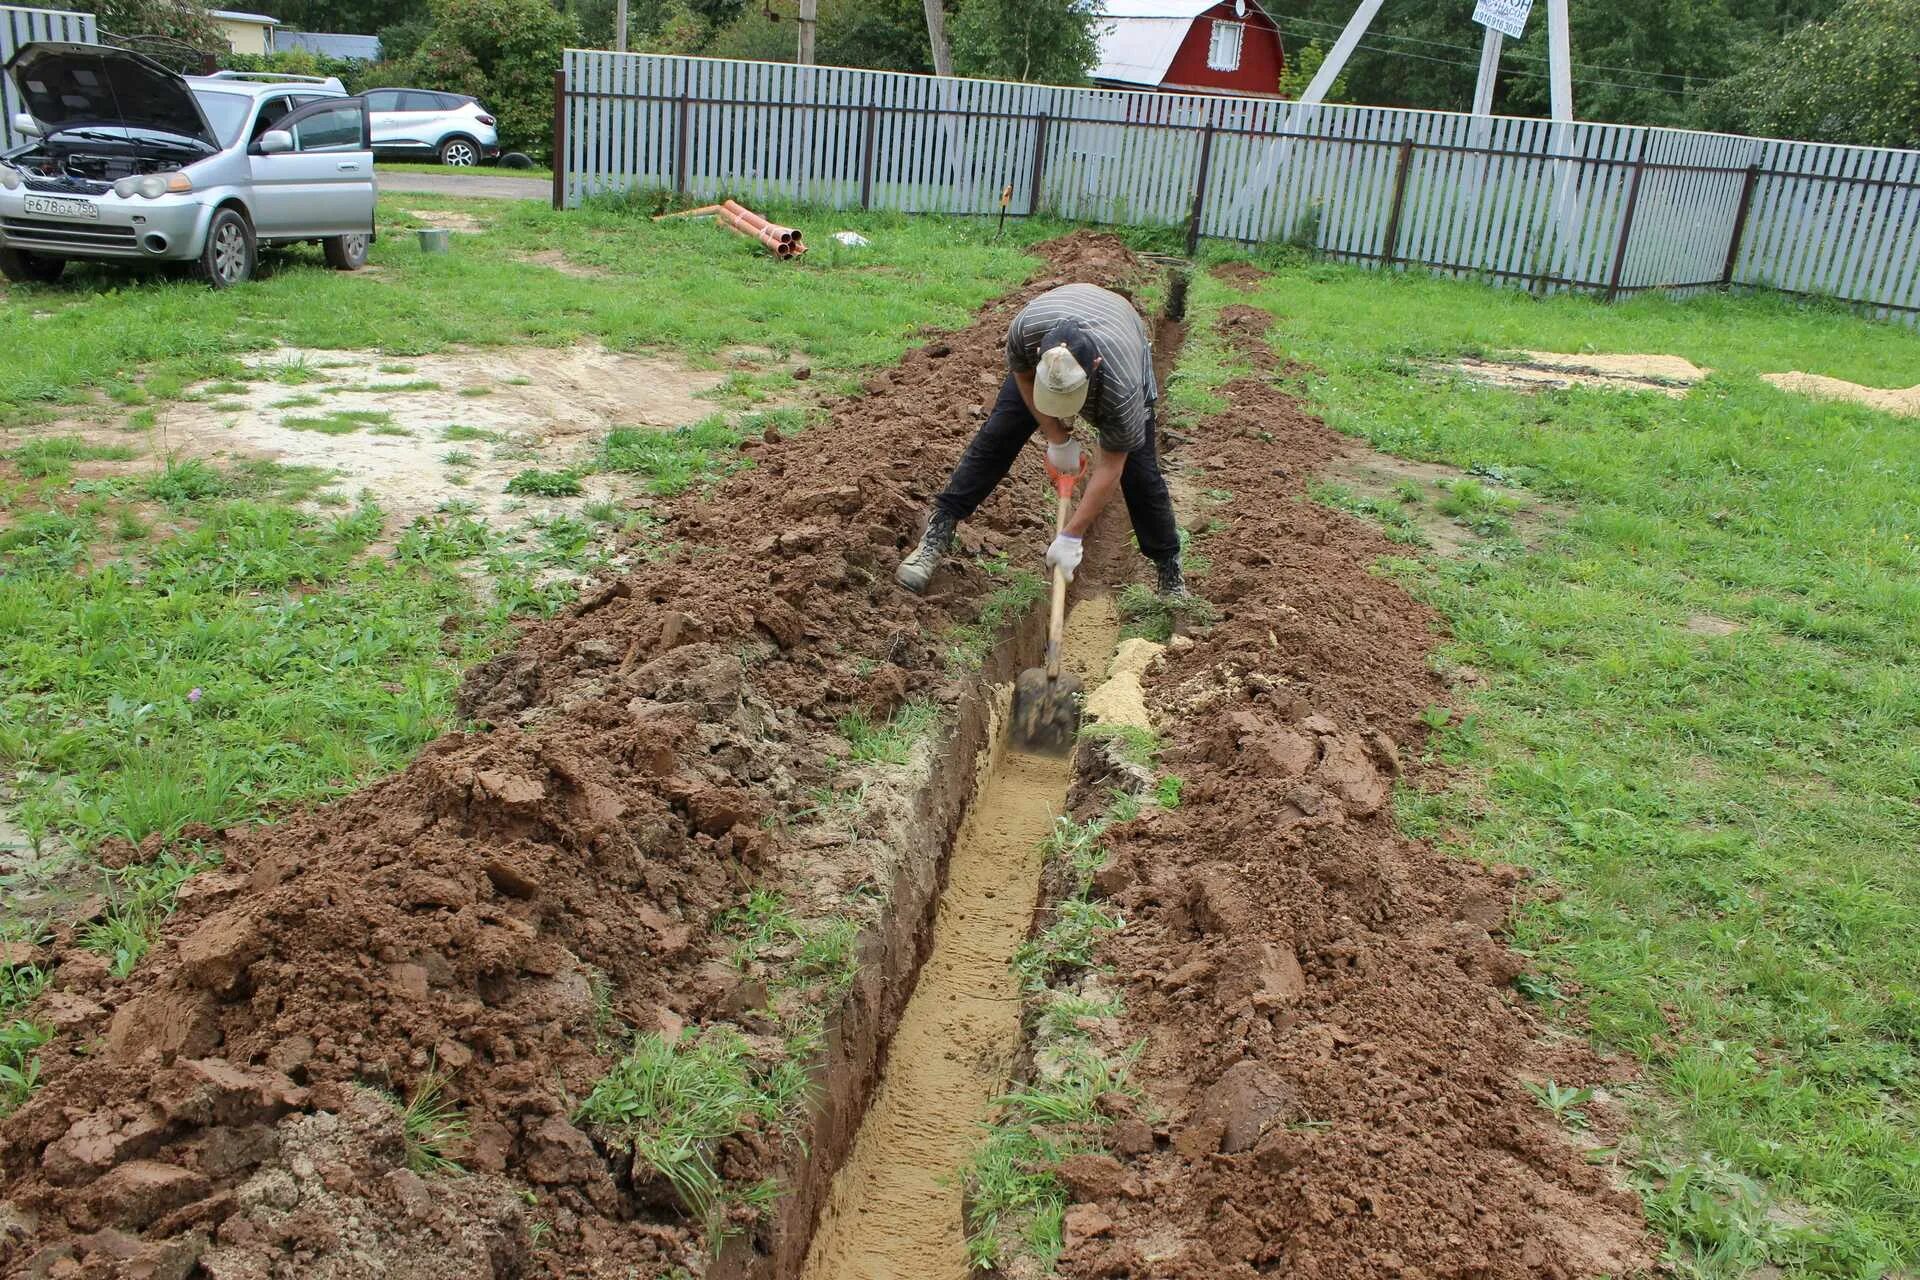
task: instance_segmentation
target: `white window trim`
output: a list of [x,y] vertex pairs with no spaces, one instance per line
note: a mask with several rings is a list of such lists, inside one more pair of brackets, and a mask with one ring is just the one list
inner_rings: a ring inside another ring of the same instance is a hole
[[1215,19],[1212,24],[1207,64],[1210,70],[1229,72],[1238,70],[1240,66],[1244,39],[1244,23]]

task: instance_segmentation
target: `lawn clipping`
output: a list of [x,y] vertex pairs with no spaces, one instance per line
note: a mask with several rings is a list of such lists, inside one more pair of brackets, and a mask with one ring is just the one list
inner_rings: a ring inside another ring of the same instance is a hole
[[[1028,297],[1068,279],[1124,286],[1143,270],[1117,239],[1080,232],[1044,247],[1046,273],[839,402],[802,434],[746,442],[753,467],[655,508],[680,553],[606,583],[467,677],[461,708],[486,728],[437,740],[399,777],[275,827],[202,835],[224,862],[188,883],[161,941],[124,983],[61,931],[54,986],[30,1011],[55,1027],[37,1093],[1,1123],[0,1268],[9,1274],[454,1277],[792,1275],[832,1169],[847,1148],[908,986],[922,914],[896,904],[937,894],[937,857],[915,863],[904,847],[942,848],[965,806],[958,786],[892,793],[876,781],[867,816],[839,825],[802,816],[834,778],[849,710],[877,723],[921,702],[937,709],[956,775],[979,745],[981,687],[1018,666],[1003,644],[976,670],[951,654],[996,584],[994,556],[1031,561],[1045,541],[1045,478],[1025,466],[965,528],[963,544],[924,599],[891,585],[932,493],[1000,384],[1005,326]],[[1518,878],[1446,858],[1395,833],[1387,790],[1444,689],[1427,670],[1431,617],[1366,567],[1390,547],[1358,522],[1305,503],[1301,486],[1340,439],[1258,376],[1229,385],[1230,410],[1199,425],[1176,461],[1235,495],[1205,586],[1221,617],[1146,673],[1146,694],[1188,788],[1183,807],[1112,828],[1113,872],[1100,882],[1133,923],[1101,949],[1128,994],[1127,1035],[1147,1041],[1135,1073],[1160,1114],[1115,1126],[1139,1142],[1072,1181],[1080,1229],[1061,1265],[1069,1275],[1297,1276],[1567,1276],[1630,1271],[1647,1262],[1635,1207],[1532,1103],[1521,1078],[1600,1079],[1606,1070],[1573,1045],[1549,1046],[1510,986],[1520,962],[1494,939]],[[753,887],[778,889],[803,919],[862,905],[861,965],[824,1040],[820,1088],[795,1134],[777,1117],[750,1118],[716,1146],[715,1171],[728,1188],[785,1182],[778,1201],[720,1200],[703,1214],[579,1108],[634,1036],[726,1025],[749,1061],[774,1064],[809,1007],[839,993],[769,977],[776,945],[742,965],[740,911]],[[423,1168],[402,1110],[435,1082],[461,1118]],[[1255,362],[1269,360],[1243,308],[1227,317]]]

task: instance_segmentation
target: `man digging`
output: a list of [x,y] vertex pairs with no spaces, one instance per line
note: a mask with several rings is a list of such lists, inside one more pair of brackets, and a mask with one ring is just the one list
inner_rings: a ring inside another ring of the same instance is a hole
[[1123,494],[1141,552],[1157,566],[1159,593],[1168,598],[1185,596],[1177,523],[1157,458],[1154,415],[1157,393],[1147,329],[1130,302],[1116,293],[1088,284],[1069,284],[1049,291],[1029,303],[1012,321],[1006,344],[1009,375],[987,420],[964,451],[944,490],[935,498],[924,537],[895,573],[899,584],[916,593],[923,591],[954,539],[957,523],[971,515],[1005,476],[1037,426],[1047,441],[1046,455],[1053,468],[1070,475],[1081,470],[1082,452],[1068,425],[1077,414],[1086,417],[1101,447],[1091,466],[1083,498],[1045,554],[1049,569],[1059,567],[1070,581],[1082,559],[1085,534],[1118,487]]

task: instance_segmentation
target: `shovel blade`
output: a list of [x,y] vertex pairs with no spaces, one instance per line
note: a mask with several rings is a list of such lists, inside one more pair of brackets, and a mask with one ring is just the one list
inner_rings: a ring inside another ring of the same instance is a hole
[[1011,716],[1011,739],[1015,746],[1034,753],[1061,755],[1070,752],[1077,738],[1081,722],[1082,682],[1066,673],[1050,680],[1043,668],[1030,668],[1021,672],[1015,683]]

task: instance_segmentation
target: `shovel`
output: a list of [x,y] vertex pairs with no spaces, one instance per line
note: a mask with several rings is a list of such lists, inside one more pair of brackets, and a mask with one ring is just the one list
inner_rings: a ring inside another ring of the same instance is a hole
[[[1057,566],[1053,574],[1050,621],[1044,667],[1026,669],[1016,678],[1011,716],[1011,732],[1014,745],[1031,752],[1059,755],[1070,751],[1077,737],[1081,719],[1082,681],[1061,671],[1067,577]],[[1071,491],[1086,467],[1083,459],[1081,471],[1071,475],[1057,470],[1049,462],[1046,468],[1058,495],[1057,531],[1063,529],[1069,514]]]

